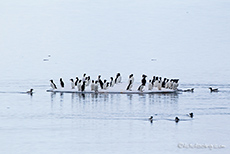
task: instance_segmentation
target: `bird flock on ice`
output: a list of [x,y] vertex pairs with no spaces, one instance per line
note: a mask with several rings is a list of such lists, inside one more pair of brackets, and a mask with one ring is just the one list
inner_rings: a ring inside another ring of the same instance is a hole
[[[79,91],[84,92],[86,88],[86,87],[90,86],[91,91],[99,92],[97,91],[100,89],[106,90],[113,87],[117,84],[120,84],[122,81],[122,77],[120,73],[117,73],[115,77],[110,77],[110,80],[105,80],[107,79],[102,80],[100,75],[99,74],[96,80],[91,80],[91,77],[86,75],[86,73],[84,73],[81,79],[78,77],[76,77],[75,81],[74,79],[70,79],[70,83],[71,89],[76,89]],[[137,90],[141,92],[143,92],[143,90],[146,86],[148,89],[148,90],[152,90],[154,87],[158,89],[159,90],[163,89],[161,88],[177,90],[179,83],[178,84],[179,79],[170,79],[164,78],[162,81],[162,77],[154,76],[150,79],[148,83],[147,82],[146,77],[147,79],[147,75],[143,74],[142,77],[141,83]],[[132,74],[130,74],[128,80],[128,86],[127,84],[126,90],[131,91],[133,90],[134,79],[134,75]],[[50,85],[53,90],[57,89],[57,87],[53,80],[51,78],[50,83]],[[65,88],[65,84],[62,78],[60,78],[60,84],[61,88]]]

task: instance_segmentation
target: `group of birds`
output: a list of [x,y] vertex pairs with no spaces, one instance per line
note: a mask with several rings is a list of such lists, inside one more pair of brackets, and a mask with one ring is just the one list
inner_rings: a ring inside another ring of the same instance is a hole
[[[116,78],[110,77],[110,81],[107,81],[105,78],[103,82],[101,79],[101,75],[98,75],[98,76],[97,80],[91,80],[90,76],[86,76],[86,73],[84,73],[82,79],[78,79],[80,78],[76,77],[75,81],[72,79],[70,79],[71,84],[71,88],[73,89],[77,88],[79,92],[80,91],[85,91],[85,88],[90,85],[92,91],[98,92],[98,88],[106,90],[111,87],[112,87],[116,84],[122,83],[121,82],[122,78],[120,73],[117,73],[115,77]],[[179,79],[171,79],[164,78],[164,80],[162,80],[162,78],[157,76],[153,76],[153,78],[149,80],[148,85],[148,90],[152,90],[154,87],[159,89],[160,90],[163,88],[176,90],[179,84],[178,83]],[[138,88],[137,90],[141,92],[143,92],[143,90],[145,87],[147,82],[146,77],[147,79],[147,75],[143,74],[142,77],[141,84]],[[132,89],[134,82],[134,75],[132,74],[129,75],[128,84],[126,90],[132,91]],[[57,87],[53,80],[50,80],[50,84],[52,89],[57,89]],[[64,79],[60,78],[60,84],[63,89],[65,85],[63,80]]]
[[[78,90],[79,91],[84,92],[86,87],[89,86],[90,86],[91,90],[92,91],[98,92],[99,87],[101,89],[107,90],[109,87],[113,87],[116,84],[121,83],[121,74],[119,73],[117,73],[115,78],[111,77],[110,76],[110,81],[107,81],[105,78],[103,82],[101,79],[101,75],[98,75],[98,76],[97,80],[91,80],[90,76],[86,76],[86,73],[84,73],[82,79],[78,79],[80,78],[76,77],[75,81],[72,79],[70,79],[71,87],[71,89],[73,89],[77,88]],[[57,89],[57,87],[53,80],[50,80],[50,85],[52,89]],[[60,84],[63,89],[65,85],[63,80],[64,79],[60,78]]]
[[[188,114],[187,115],[191,118],[193,118],[193,113],[192,112]],[[180,120],[178,117],[175,117],[175,121],[177,124]],[[153,116],[150,116],[149,120],[152,124],[153,120]]]
[[[159,89],[157,90],[161,90],[162,88],[169,89],[177,90],[177,88],[179,85],[178,81],[180,80],[178,79],[170,79],[164,78],[164,80],[162,80],[162,77],[154,76],[153,77],[153,78],[149,80],[148,85],[148,90],[152,90],[154,87],[157,88]],[[141,84],[138,88],[137,90],[143,92],[143,90],[146,85],[147,80],[146,82],[147,75],[143,74],[142,77]],[[130,82],[132,81],[133,75],[129,81],[129,84],[131,84]],[[127,87],[126,91],[127,90],[131,90],[131,89]],[[131,73],[130,77],[132,75]]]
[[[110,77],[110,79],[108,82],[106,79],[102,80],[100,75],[99,74],[97,80],[91,80],[90,76],[86,76],[86,73],[84,73],[82,79],[79,79],[77,76],[74,82],[74,79],[70,79],[71,87],[71,89],[78,89],[78,91],[84,92],[86,87],[90,86],[92,92],[93,91],[98,92],[99,88],[102,89],[106,90],[110,88],[110,87],[114,87],[115,84],[117,84],[121,83],[122,78],[120,73],[117,73],[115,77],[116,78]],[[184,92],[194,92],[194,88],[183,90],[177,89],[179,85],[178,81],[180,80],[178,79],[170,79],[164,78],[162,81],[162,77],[154,76],[151,78],[147,84],[147,75],[143,74],[142,76],[141,83],[137,90],[141,92],[143,92],[144,88],[147,87],[147,90],[153,90],[151,89],[156,88],[159,90],[163,89],[161,88],[176,90]],[[132,74],[130,74],[128,80],[128,84],[125,90],[132,91],[133,86],[134,82],[134,75]],[[50,80],[50,85],[52,89],[57,89],[57,87],[53,80]],[[62,78],[60,78],[60,84],[61,88],[64,88],[65,86],[64,82]],[[209,86],[210,92],[217,92],[220,90],[216,89],[218,88],[214,89],[210,87]]]
[[[209,89],[211,93],[214,92],[219,92],[219,90],[220,89],[216,88],[209,87]],[[184,90],[178,89],[178,91],[187,92],[194,92],[194,88],[190,88],[192,89],[188,89]]]

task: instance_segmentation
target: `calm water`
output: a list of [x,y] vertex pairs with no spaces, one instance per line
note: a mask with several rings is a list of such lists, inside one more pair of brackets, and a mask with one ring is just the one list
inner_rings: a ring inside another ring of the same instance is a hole
[[[0,124],[0,152],[9,154],[42,153],[66,153],[70,154],[81,153],[182,153],[229,153],[230,104],[230,84],[229,80],[230,72],[228,56],[230,48],[229,42],[230,38],[229,2],[224,0],[183,2],[179,1],[150,1],[146,2],[136,1],[94,1],[48,1],[32,2],[25,0],[19,2],[15,1],[0,1],[1,22],[0,49],[1,56],[0,65]],[[179,89],[195,88],[194,93],[139,95],[111,95],[103,94],[99,95],[87,94],[87,95],[51,93],[45,92],[49,88],[49,80],[53,79],[59,85],[58,79],[62,77],[68,87],[70,78],[81,77],[85,71],[93,80],[100,74],[107,79],[118,72],[122,74],[123,82],[127,82],[129,73],[133,73],[135,77],[135,82],[139,82],[143,73],[151,77],[155,75],[164,77],[181,79]],[[178,148],[178,144],[222,145],[226,147],[221,149],[197,148]],[[219,93],[210,93],[208,87],[220,88]],[[33,96],[21,93],[34,88],[35,92]],[[190,111],[194,113],[194,118],[190,119],[187,115]],[[176,115],[182,120],[178,123],[173,122]],[[152,114],[154,118],[153,123],[149,123],[148,119]]]
[[[201,153],[227,153],[228,149],[229,141],[228,137],[230,124],[228,119],[230,114],[229,108],[230,91],[225,85],[216,85],[225,91],[217,93],[209,93],[206,85],[193,85],[196,88],[194,93],[171,94],[139,95],[105,95],[95,95],[91,94],[83,95],[74,94],[46,93],[45,89],[49,87],[41,84],[34,85],[36,91],[33,96],[14,92],[0,93],[1,97],[0,118],[1,122],[0,133],[2,146],[0,150],[4,153],[37,153],[76,153],[77,150],[80,153],[151,153],[155,151],[159,153],[183,153],[188,152],[192,153],[196,152]],[[180,143],[191,144],[209,144],[225,145],[225,149],[180,149],[176,146]],[[16,87],[19,89],[24,89],[28,86],[22,82]],[[190,112],[194,112],[194,118],[192,119],[185,115]],[[177,125],[174,121],[176,115],[182,120]],[[148,120],[149,115],[154,115],[154,120],[152,124]],[[181,85],[181,87],[190,87],[191,85]]]

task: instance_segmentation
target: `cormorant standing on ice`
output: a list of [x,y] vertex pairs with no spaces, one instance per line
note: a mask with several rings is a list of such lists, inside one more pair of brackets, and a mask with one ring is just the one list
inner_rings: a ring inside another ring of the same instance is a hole
[[178,83],[179,79],[174,79],[173,85],[172,88],[173,90],[177,90],[177,87],[180,85]]
[[98,91],[98,81],[95,81],[95,85],[94,89],[97,94]]
[[169,79],[167,79],[165,84],[165,88],[168,89],[169,87],[169,82],[170,84]]
[[121,82],[121,77],[120,73],[117,73],[115,80],[115,84],[117,84]]
[[107,81],[105,78],[103,85],[103,89],[106,89],[107,85],[106,83]]
[[161,87],[162,83],[161,85],[161,80],[157,81],[159,82],[157,86],[158,86],[158,90],[161,90],[162,86]]
[[75,84],[73,79],[70,79],[71,84],[71,88],[74,89],[75,88]]
[[85,81],[86,79],[86,73],[84,73],[83,76],[82,81]]
[[143,86],[147,85],[146,84],[146,78],[147,76],[143,74],[142,77],[143,77],[141,81]]
[[51,89],[57,89],[57,87],[55,83],[54,84],[53,80],[50,80],[51,84],[50,82],[50,86],[53,88]]
[[166,80],[166,79],[165,77],[162,83],[162,88],[165,88]]
[[146,83],[146,78],[147,76],[143,74],[142,77],[142,81],[141,79],[142,84],[138,87],[138,91],[141,91],[142,92],[144,87]]
[[158,77],[155,78],[154,87],[158,87],[158,82],[159,84],[158,80]]
[[95,87],[94,79],[93,81],[92,79],[91,87],[91,91],[94,91]]
[[151,80],[149,80],[148,89],[148,90],[152,90],[153,88],[153,86]]
[[83,80],[79,80],[77,85],[78,91],[81,91],[81,81]]
[[134,79],[133,75],[132,73],[129,77],[129,83],[126,89],[127,90],[131,90],[131,89],[133,85]]
[[153,76],[152,83],[153,87],[154,85],[154,81],[155,83],[156,78],[157,77]]
[[91,82],[90,76],[88,76],[86,82],[86,86],[90,86],[89,85]]
[[115,80],[114,82],[113,77],[110,77],[110,87],[113,87],[115,83]]
[[83,81],[83,84],[81,86],[81,91],[84,92],[85,90],[85,85],[86,81]]
[[109,87],[110,84],[111,83],[107,82],[103,85],[105,85],[104,88],[106,91],[110,86]]
[[64,87],[64,83],[61,77],[60,80],[60,84],[63,89]]
[[79,79],[80,78],[76,77],[75,84],[75,86],[77,86]]
[[121,83],[121,75],[122,74],[118,73],[119,75],[117,79],[117,82],[120,83]]
[[101,79],[100,80],[101,75],[98,76],[98,81],[100,85],[101,89],[103,89],[103,83]]
[[170,79],[168,86],[169,89],[172,89],[173,87],[173,79]]

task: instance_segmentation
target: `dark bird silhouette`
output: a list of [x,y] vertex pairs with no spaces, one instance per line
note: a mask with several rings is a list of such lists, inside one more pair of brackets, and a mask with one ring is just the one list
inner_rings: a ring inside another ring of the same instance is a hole
[[81,91],[84,92],[85,90],[85,81],[83,81],[83,84],[81,86]]
[[53,89],[57,89],[57,87],[53,80],[50,80],[51,84],[51,86]]
[[142,77],[141,84],[138,88],[138,91],[143,91],[143,89],[146,83],[146,78],[147,76],[143,74]]
[[189,117],[193,118],[193,113],[189,113],[189,115],[188,113]]
[[180,119],[177,117],[175,117],[175,122],[178,123]]
[[150,116],[149,120],[152,124],[153,120],[153,116]]
[[118,82],[118,80],[117,82],[119,75],[120,77],[120,73],[117,73],[115,80],[115,84],[119,83]]
[[63,89],[64,87],[64,83],[61,77],[60,80],[60,84]]
[[101,89],[103,89],[103,83],[101,79],[100,80],[101,75],[98,76],[98,81],[100,85]]
[[79,79],[80,78],[76,77],[75,84],[75,86],[77,86]]
[[31,89],[25,93],[32,95],[33,93],[33,89]]
[[183,90],[183,92],[194,92],[194,88],[189,89]]
[[113,77],[110,77],[111,81],[110,79],[110,87],[114,86],[113,85]]
[[211,87],[209,87],[211,93],[212,92],[218,92],[219,91],[218,88],[214,89]]

